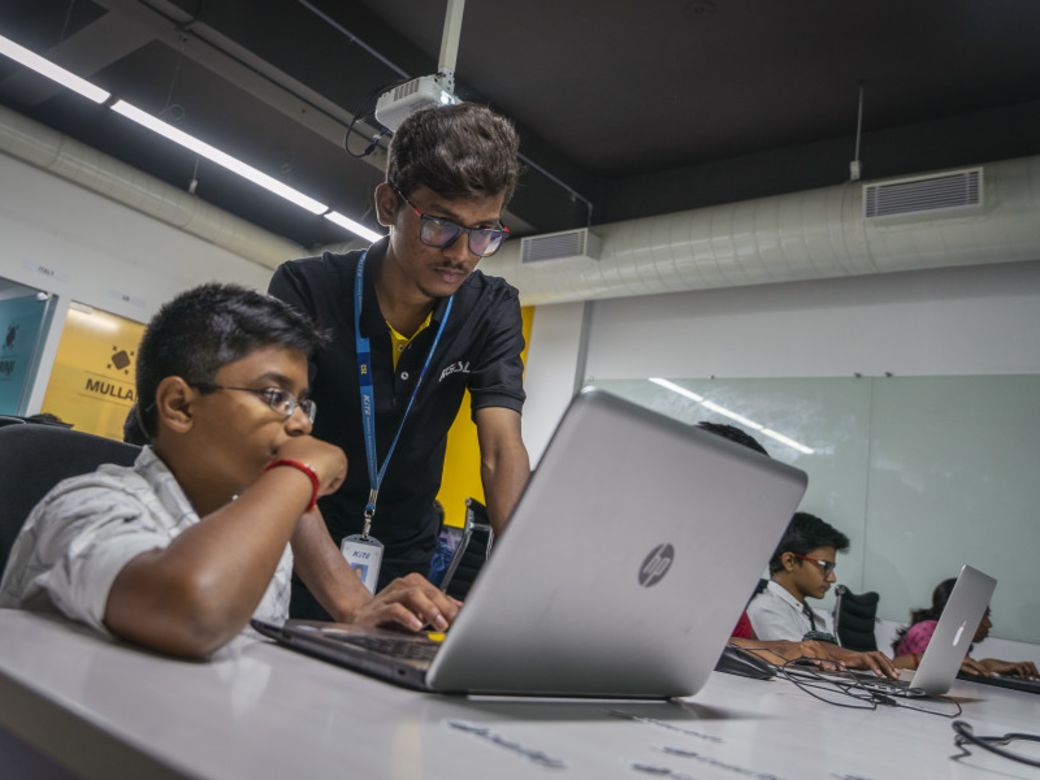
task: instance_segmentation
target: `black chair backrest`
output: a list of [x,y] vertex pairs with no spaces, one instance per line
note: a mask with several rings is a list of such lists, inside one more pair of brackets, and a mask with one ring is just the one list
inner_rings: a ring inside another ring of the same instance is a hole
[[864,652],[878,650],[875,633],[876,615],[880,595],[874,591],[861,594],[852,593],[846,586],[840,584],[836,590],[836,599],[834,615],[836,632],[841,645],[847,649]]
[[104,462],[131,466],[141,450],[135,446],[57,426],[28,423],[0,428],[0,574],[4,568],[13,543],[33,507],[62,479],[93,471]]
[[493,535],[486,509],[483,504],[475,499],[469,498],[466,502],[467,510],[466,523],[467,533],[463,541],[464,546],[455,555],[441,585],[442,589],[449,595],[461,601],[466,597],[480,571],[490,554],[493,541]]

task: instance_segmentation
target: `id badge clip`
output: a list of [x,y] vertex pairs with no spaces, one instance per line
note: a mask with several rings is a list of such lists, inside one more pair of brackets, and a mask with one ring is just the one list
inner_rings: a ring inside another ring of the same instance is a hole
[[372,521],[375,511],[375,501],[379,491],[371,490],[369,502],[364,512],[362,533],[346,536],[341,543],[341,551],[351,569],[355,571],[367,589],[374,594],[377,586],[384,549],[383,544],[370,535]]

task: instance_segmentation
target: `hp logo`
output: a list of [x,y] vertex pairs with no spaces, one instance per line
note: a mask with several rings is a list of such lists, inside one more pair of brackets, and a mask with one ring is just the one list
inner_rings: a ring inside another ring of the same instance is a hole
[[672,564],[675,552],[672,545],[665,543],[654,548],[644,560],[640,569],[638,577],[639,584],[647,588],[651,587],[661,580]]

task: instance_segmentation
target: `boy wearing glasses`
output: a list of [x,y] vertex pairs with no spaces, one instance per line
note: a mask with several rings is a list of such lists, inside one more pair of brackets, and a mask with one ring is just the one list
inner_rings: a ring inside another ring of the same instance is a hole
[[836,552],[848,550],[849,538],[816,516],[803,512],[796,512],[769,563],[771,578],[765,590],[752,599],[747,610],[755,635],[760,639],[799,641],[804,638],[835,641],[831,615],[807,605],[807,598],[821,599],[837,579],[834,572]]
[[[500,218],[519,177],[518,137],[508,120],[479,105],[463,104],[417,112],[400,126],[389,147],[386,180],[374,190],[378,219],[390,234],[365,250],[292,261],[278,268],[269,292],[307,313],[333,334],[331,346],[317,350],[310,363],[312,395],[323,411],[316,423],[316,435],[345,449],[354,465],[341,489],[323,498],[319,508],[336,543],[349,536],[378,539],[384,548],[379,584],[411,572],[427,572],[438,532],[432,506],[440,485],[447,434],[468,389],[480,444],[483,481],[492,527],[500,532],[529,475],[529,460],[519,432],[523,399],[521,354],[523,343],[518,292],[504,281],[475,270],[481,259],[495,253],[508,233]],[[314,598],[294,582],[293,617],[324,617]]]
[[[58,611],[101,631],[164,653],[192,657],[207,656],[240,632],[252,616],[279,624],[287,618],[294,555],[289,545],[306,525],[317,498],[337,490],[347,472],[343,451],[310,435],[317,408],[308,395],[307,358],[324,339],[308,319],[279,300],[234,286],[212,284],[189,290],[165,305],[149,324],[139,349],[136,379],[142,427],[149,439],[132,468],[104,464],[97,471],[62,481],[34,508],[15,542],[0,587],[0,606]],[[416,628],[454,616],[457,606],[426,583],[398,581],[373,599],[339,558],[339,569],[307,569],[308,576],[329,580],[327,607],[342,620]]]

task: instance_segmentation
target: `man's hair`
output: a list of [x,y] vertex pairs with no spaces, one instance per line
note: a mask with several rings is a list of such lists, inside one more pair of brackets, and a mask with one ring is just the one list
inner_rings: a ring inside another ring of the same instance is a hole
[[823,547],[832,547],[837,551],[846,551],[849,546],[849,540],[847,536],[816,516],[805,512],[796,512],[788,526],[769,563],[770,572],[774,574],[782,570],[781,556],[786,552],[791,552],[797,555],[804,555],[815,549]]
[[282,346],[296,349],[307,355],[328,340],[310,319],[281,300],[236,285],[215,283],[200,286],[182,293],[161,307],[149,324],[138,349],[136,373],[137,407],[140,424],[150,439],[157,435],[158,423],[155,396],[159,384],[165,377],[178,376],[190,382],[212,382],[218,369],[263,347]]
[[422,110],[408,117],[394,134],[389,147],[386,177],[387,182],[406,196],[419,186],[424,185],[441,196],[452,199],[504,194],[506,204],[512,196],[520,173],[518,158],[519,140],[511,121],[485,107],[470,102]]
[[761,445],[759,441],[741,429],[731,425],[726,424],[714,423],[707,421],[701,421],[697,423],[696,427],[732,441],[767,456],[770,456],[766,449]]

